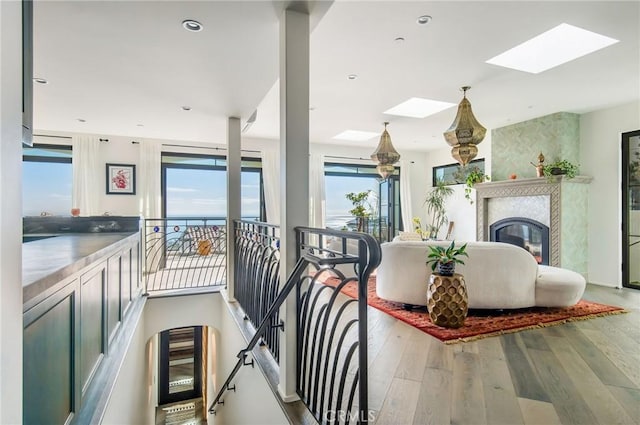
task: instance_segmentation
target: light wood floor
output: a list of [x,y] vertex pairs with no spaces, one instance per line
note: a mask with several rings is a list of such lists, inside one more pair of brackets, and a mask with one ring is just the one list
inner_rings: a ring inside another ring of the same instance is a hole
[[629,309],[630,313],[593,319],[484,339],[473,342],[445,345],[434,338],[369,307],[370,338],[369,349],[369,405],[376,417],[376,424],[438,424],[640,424],[640,291],[628,289],[621,290],[589,285],[584,299],[621,306]]

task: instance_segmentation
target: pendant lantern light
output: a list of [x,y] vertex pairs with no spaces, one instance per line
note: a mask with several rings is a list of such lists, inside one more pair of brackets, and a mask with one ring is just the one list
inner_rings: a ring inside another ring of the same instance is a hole
[[473,114],[470,102],[466,97],[466,91],[470,89],[469,85],[462,87],[463,94],[463,98],[458,107],[457,114],[452,124],[448,130],[443,133],[446,141],[452,148],[451,154],[462,166],[466,166],[478,153],[477,145],[483,140],[486,134],[486,128],[479,123]]
[[383,179],[385,179],[394,172],[394,168],[393,164],[397,163],[400,158],[400,154],[395,149],[392,144],[391,139],[386,127],[390,123],[386,122],[384,124],[385,128],[380,138],[379,144],[373,154],[371,155],[371,159],[378,164],[376,169]]

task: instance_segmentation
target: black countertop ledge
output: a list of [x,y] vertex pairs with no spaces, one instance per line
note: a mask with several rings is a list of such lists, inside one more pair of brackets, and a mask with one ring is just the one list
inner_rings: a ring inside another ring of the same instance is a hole
[[67,234],[22,244],[22,273],[23,295],[23,312],[59,289],[58,284],[79,271],[96,261],[114,253],[134,239],[139,237],[139,232],[125,232],[121,233]]

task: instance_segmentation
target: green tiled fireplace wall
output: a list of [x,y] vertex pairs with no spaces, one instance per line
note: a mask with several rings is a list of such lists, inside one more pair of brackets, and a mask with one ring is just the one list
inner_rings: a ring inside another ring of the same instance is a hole
[[518,178],[536,177],[536,172],[531,163],[537,163],[539,153],[542,152],[545,156],[545,162],[549,163],[557,160],[564,159],[577,164],[579,160],[579,114],[560,112],[492,130],[491,140],[492,146],[492,181],[499,181],[508,179],[511,174],[516,174]]
[[588,194],[589,184],[574,183],[570,180],[562,182],[561,189],[561,201],[560,214],[561,226],[560,259],[562,267],[578,272],[587,277],[588,267],[587,261],[588,231]]

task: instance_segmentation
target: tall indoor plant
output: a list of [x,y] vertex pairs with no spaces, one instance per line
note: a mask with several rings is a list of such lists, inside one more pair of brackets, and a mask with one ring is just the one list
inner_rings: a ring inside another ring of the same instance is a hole
[[445,206],[446,201],[453,193],[453,189],[450,187],[445,185],[443,181],[438,181],[436,186],[431,189],[428,193],[424,203],[427,207],[427,212],[431,218],[430,224],[428,225],[429,237],[431,239],[437,239],[438,234],[443,225],[448,222]]

